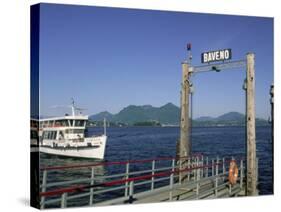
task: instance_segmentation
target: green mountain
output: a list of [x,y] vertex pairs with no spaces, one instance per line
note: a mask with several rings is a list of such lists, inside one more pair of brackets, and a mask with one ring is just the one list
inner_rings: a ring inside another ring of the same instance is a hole
[[97,121],[103,121],[103,120],[105,117],[107,121],[112,121],[112,120],[114,116],[114,115],[106,111],[104,111],[97,114],[93,115],[92,114],[89,118],[89,119]]
[[[124,108],[117,114],[112,114],[106,111],[90,116],[89,119],[93,121],[100,122],[105,118],[113,125],[129,125],[142,126],[140,125],[149,126],[147,125],[155,126],[160,124],[163,125],[179,125],[180,117],[180,108],[170,102],[160,107],[154,107],[150,105],[141,105],[143,106],[130,105]],[[193,120],[193,126],[238,126],[245,125],[245,115],[237,112],[229,112],[217,117],[204,116]],[[266,120],[257,118],[256,123],[257,126],[264,125],[268,125],[268,122]]]
[[93,115],[89,116],[89,119],[95,121],[102,121],[105,117],[108,121],[112,122],[119,123],[124,123],[129,125],[133,125],[137,123],[144,123],[148,122],[166,124],[170,124],[177,125],[179,122],[180,108],[171,103],[169,103],[159,107],[154,107],[150,105],[141,105],[143,106],[130,105],[122,109],[119,113],[115,114],[112,114],[108,112],[103,112]]

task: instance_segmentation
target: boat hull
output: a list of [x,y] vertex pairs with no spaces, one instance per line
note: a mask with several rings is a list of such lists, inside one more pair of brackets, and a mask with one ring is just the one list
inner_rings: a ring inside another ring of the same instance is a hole
[[38,151],[48,154],[63,156],[70,157],[85,158],[100,159],[104,159],[105,150],[107,138],[107,136],[103,135],[104,136],[99,136],[91,138],[84,138],[87,140],[93,140],[94,145],[90,146],[86,146],[68,147],[54,147],[45,145],[41,145]]

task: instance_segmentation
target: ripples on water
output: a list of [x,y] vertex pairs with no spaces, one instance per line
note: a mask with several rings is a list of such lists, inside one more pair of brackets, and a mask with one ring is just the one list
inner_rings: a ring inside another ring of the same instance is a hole
[[[176,142],[179,137],[179,128],[173,127],[131,127],[127,128],[108,128],[107,131],[108,138],[105,156],[105,161],[121,161],[141,159],[149,159],[161,157],[174,157],[176,153]],[[245,157],[246,148],[245,135],[245,127],[199,127],[192,130],[192,149],[193,153],[201,153],[205,156],[216,158],[217,156],[224,157],[228,157],[232,156],[239,157]],[[273,190],[272,175],[272,154],[271,131],[271,127],[257,127],[256,131],[257,153],[259,160],[259,183],[258,187],[261,194],[272,194]],[[95,162],[95,160],[68,158],[62,158],[45,154],[41,154],[40,166],[47,166],[70,165]],[[84,173],[72,171],[67,174],[62,176],[59,172],[53,172],[48,178],[48,180],[63,180],[77,178],[82,176],[90,178],[88,169]],[[121,171],[125,171],[124,167],[111,166],[107,167],[98,167],[96,172],[100,175],[117,173]],[[147,168],[152,168],[147,164],[130,166],[132,170],[141,170]],[[92,128],[88,130],[90,134],[101,134],[102,128]]]

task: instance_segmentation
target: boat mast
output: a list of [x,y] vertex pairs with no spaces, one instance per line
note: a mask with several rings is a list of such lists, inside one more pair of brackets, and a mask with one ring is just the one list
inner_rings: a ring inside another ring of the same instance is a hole
[[104,135],[106,135],[106,118],[104,118],[104,124],[103,122],[104,126]]
[[75,111],[74,100],[75,99],[71,98],[72,102],[71,106],[72,112],[72,116],[75,116]]

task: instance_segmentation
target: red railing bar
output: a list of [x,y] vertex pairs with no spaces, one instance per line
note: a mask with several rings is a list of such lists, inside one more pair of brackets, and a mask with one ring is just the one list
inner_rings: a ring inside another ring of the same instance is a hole
[[188,157],[175,157],[177,158],[169,157],[165,157],[152,159],[138,160],[119,161],[107,162],[102,162],[91,164],[76,165],[64,166],[45,167],[40,168],[40,170],[61,170],[66,169],[81,168],[85,168],[98,166],[102,166],[119,165],[124,165],[128,163],[146,163],[154,161],[169,160],[176,159],[174,160],[182,159],[186,159],[194,157],[203,156],[202,154],[193,154],[192,156]]

